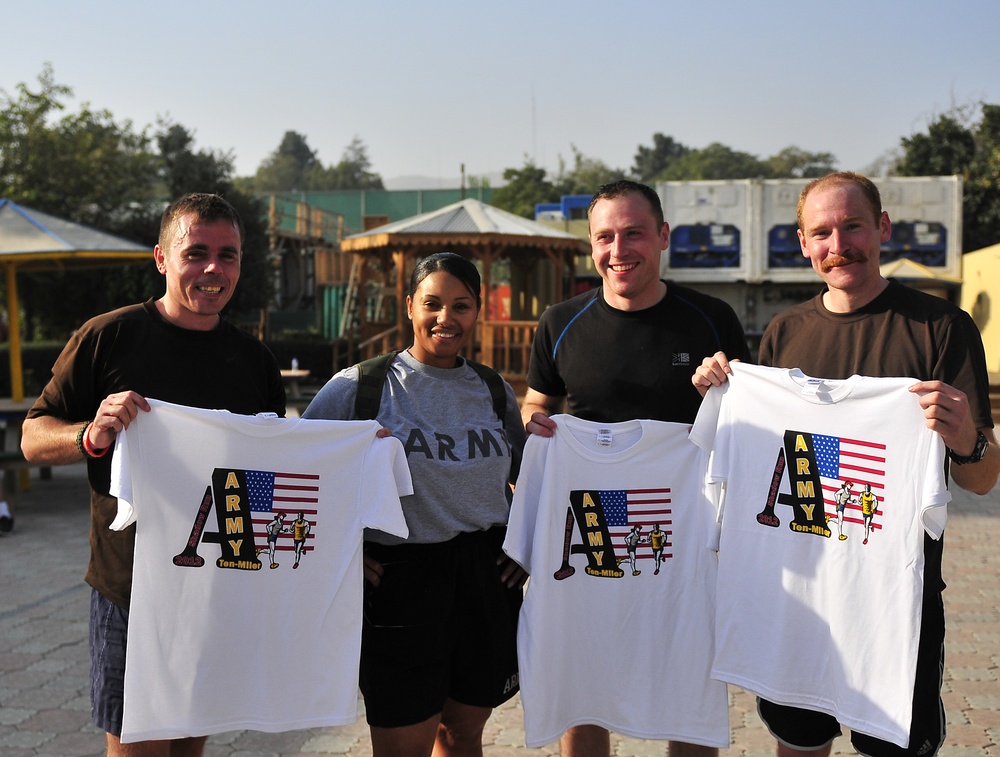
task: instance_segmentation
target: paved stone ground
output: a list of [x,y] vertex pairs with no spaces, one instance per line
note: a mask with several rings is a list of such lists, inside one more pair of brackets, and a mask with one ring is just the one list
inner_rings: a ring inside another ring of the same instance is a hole
[[[14,495],[15,532],[0,536],[0,754],[4,757],[72,757],[103,754],[103,736],[89,722],[87,631],[89,589],[82,582],[88,551],[87,499],[82,465],[55,469],[51,481],[33,481],[31,491]],[[945,566],[948,634],[944,696],[949,715],[947,744],[942,755],[1000,755],[1000,516],[1000,491],[981,498],[956,490],[946,539]],[[243,731],[211,736],[206,752],[209,757],[284,757],[292,755],[344,755],[367,757],[371,750],[363,715],[354,726],[272,734]],[[772,755],[775,747],[757,717],[751,695],[736,689],[731,691],[732,748],[723,751],[723,757]],[[484,753],[489,757],[516,755],[557,755],[556,744],[540,749],[524,748],[520,702],[516,699],[496,711],[486,727]],[[665,743],[613,736],[613,754],[623,757],[665,755]],[[853,754],[846,737],[835,742],[835,754]]]

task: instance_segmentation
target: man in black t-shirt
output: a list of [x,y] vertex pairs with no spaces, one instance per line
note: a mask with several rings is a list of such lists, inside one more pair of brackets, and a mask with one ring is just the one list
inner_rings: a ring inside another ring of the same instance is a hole
[[[563,411],[588,420],[614,422],[638,419],[693,423],[701,398],[690,382],[700,356],[722,350],[749,359],[744,332],[732,308],[720,300],[660,279],[660,258],[669,245],[670,227],[665,223],[659,197],[651,187],[625,180],[601,186],[591,201],[588,213],[593,259],[603,286],[548,308],[541,316],[532,349],[522,416],[529,433],[552,437],[557,425],[548,416]],[[609,731],[594,724],[570,728],[559,742],[563,757],[592,756],[611,753]],[[718,749],[679,742],[670,742],[671,755],[714,755]]]
[[[918,398],[928,427],[940,435],[949,451],[951,479],[962,488],[984,495],[994,487],[1000,470],[1000,452],[993,432],[984,349],[980,335],[969,315],[947,301],[883,278],[879,264],[881,244],[891,239],[891,223],[875,183],[858,173],[839,172],[814,180],[803,189],[798,204],[798,234],[802,252],[827,287],[818,296],[776,315],[765,330],[758,357],[762,365],[798,369],[815,378],[844,379],[851,375],[912,377],[918,380],[909,388]],[[945,628],[941,577],[942,542],[924,535],[923,601],[909,744],[906,749],[854,730],[851,742],[860,753],[877,757],[930,757],[940,749],[946,732],[941,694]],[[758,712],[778,741],[778,757],[827,757],[841,729],[835,717],[825,713],[758,699]],[[730,356],[717,353],[704,359],[691,380],[701,393],[728,380]],[[870,499],[865,514],[866,531],[878,500]]]
[[[164,754],[164,742],[140,742],[123,746],[120,740],[124,700],[124,667],[135,538],[135,525],[119,532],[108,529],[117,512],[117,501],[109,492],[113,446],[118,433],[128,427],[140,412],[149,412],[148,397],[184,405],[249,414],[269,412],[284,416],[285,396],[279,369],[273,355],[259,340],[222,319],[220,312],[231,298],[239,278],[243,251],[243,223],[231,205],[218,195],[188,194],[171,204],[163,213],[158,244],[153,254],[157,269],[166,277],[165,295],[92,318],[76,331],[53,367],[53,375],[23,423],[22,448],[27,461],[49,465],[87,462],[91,496],[91,554],[86,580],[92,587],[90,632],[92,712],[95,725],[105,731],[108,756]],[[198,736],[171,741],[167,751],[176,757],[201,757],[206,738]]]

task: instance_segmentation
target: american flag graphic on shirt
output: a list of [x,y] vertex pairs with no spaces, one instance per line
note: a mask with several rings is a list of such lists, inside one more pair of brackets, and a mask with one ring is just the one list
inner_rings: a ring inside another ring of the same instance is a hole
[[[306,539],[312,540],[316,524],[317,504],[319,500],[319,475],[255,470],[245,470],[245,477],[250,509],[253,513],[268,514],[273,517],[261,518],[253,518],[255,543],[262,545],[267,543],[267,527],[275,514],[284,513],[284,525],[289,527],[301,511],[310,523],[312,531]],[[290,533],[279,536],[279,542],[287,539],[287,548],[291,549],[292,535]]]
[[885,493],[885,481],[886,445],[877,443],[843,437],[812,434],[814,452],[823,489],[827,514],[836,515],[836,504],[835,495],[845,481],[852,482],[852,501],[847,507],[847,513],[861,521],[860,496],[867,484],[871,484],[871,491],[876,497],[880,513]]
[[603,507],[613,544],[616,558],[627,559],[629,553],[624,539],[636,524],[642,528],[640,534],[645,540],[636,552],[637,557],[642,556],[652,557],[651,548],[648,543],[648,536],[657,524],[667,537],[666,546],[670,546],[671,524],[671,490],[667,488],[601,490],[597,492]]

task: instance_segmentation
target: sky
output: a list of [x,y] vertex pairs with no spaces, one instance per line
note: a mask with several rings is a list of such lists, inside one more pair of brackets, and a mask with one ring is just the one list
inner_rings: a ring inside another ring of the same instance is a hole
[[21,82],[33,88],[46,62],[52,65],[55,81],[74,90],[66,110],[73,113],[85,102],[141,129],[165,118],[194,132],[196,148],[232,153],[237,175],[252,175],[291,129],[303,135],[324,166],[338,162],[354,137],[363,140],[373,167],[391,189],[418,175],[423,188],[457,186],[463,165],[467,176],[491,176],[532,161],[555,175],[562,160],[571,166],[573,149],[616,168],[631,169],[637,149],[659,131],[694,149],[716,142],[765,158],[791,145],[811,152],[832,152],[840,169],[863,170],[954,105],[1000,101],[1000,3],[995,0],[835,0],[701,0],[486,2],[437,0],[427,3],[399,2],[173,0],[169,3],[56,0],[0,0],[0,89],[14,97]]

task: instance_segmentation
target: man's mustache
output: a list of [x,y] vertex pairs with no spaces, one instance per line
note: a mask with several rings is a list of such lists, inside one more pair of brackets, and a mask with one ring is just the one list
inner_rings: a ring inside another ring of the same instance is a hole
[[823,272],[827,272],[837,267],[855,263],[865,262],[868,258],[865,254],[859,251],[849,251],[842,255],[835,255],[829,256],[822,261],[820,267]]

